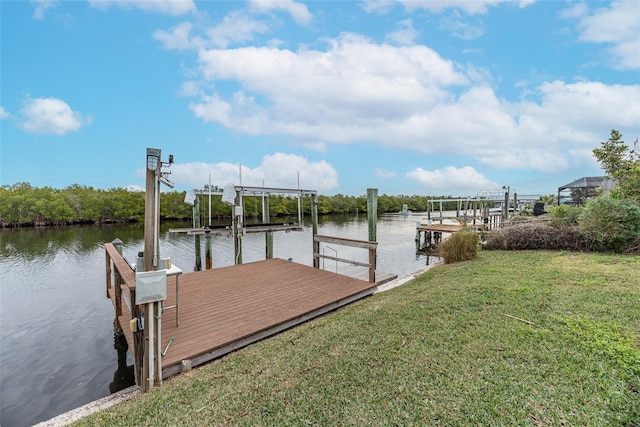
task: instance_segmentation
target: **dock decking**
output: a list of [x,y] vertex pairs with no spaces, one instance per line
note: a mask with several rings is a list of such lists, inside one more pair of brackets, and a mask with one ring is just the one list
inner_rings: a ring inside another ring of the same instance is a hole
[[[162,360],[163,378],[177,374],[188,368],[202,364],[249,344],[372,294],[380,282],[372,283],[328,271],[278,259],[271,259],[252,263],[182,274],[179,279],[179,326],[176,326],[175,311],[171,309],[165,310],[162,316],[162,348],[166,346],[170,338],[174,339]],[[129,345],[133,349],[133,335],[127,326],[131,318],[130,308],[122,303],[122,314],[118,319]],[[175,277],[169,277],[167,286],[168,296],[164,306],[175,305]],[[115,308],[116,300],[114,286],[108,291]],[[381,279],[389,280],[388,275],[381,274]]]

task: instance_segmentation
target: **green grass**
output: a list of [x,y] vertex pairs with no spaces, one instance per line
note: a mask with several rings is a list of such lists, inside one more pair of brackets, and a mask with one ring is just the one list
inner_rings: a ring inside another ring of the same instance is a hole
[[558,252],[517,252],[481,251],[473,261],[441,266],[400,287],[366,299],[241,350],[194,371],[175,378],[147,394],[81,420],[77,425],[290,425],[448,425],[523,425],[640,426],[640,257]]

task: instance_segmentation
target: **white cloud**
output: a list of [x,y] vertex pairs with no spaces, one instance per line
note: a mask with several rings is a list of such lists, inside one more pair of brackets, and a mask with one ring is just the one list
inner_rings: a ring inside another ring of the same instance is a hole
[[[285,136],[297,145],[325,150],[332,144],[373,144],[438,156],[459,155],[499,169],[522,168],[552,173],[583,165],[595,144],[602,139],[602,129],[616,128],[625,134],[639,133],[640,85],[608,85],[597,82],[566,83],[562,81],[544,82],[535,87],[527,87],[528,94],[520,103],[499,99],[490,85],[494,83],[490,73],[473,65],[453,64],[424,45],[400,46],[376,44],[361,36],[346,33],[335,39],[329,39],[327,50],[314,50],[307,47],[294,51],[272,47],[246,47],[234,49],[212,49],[199,51],[200,74],[188,87],[191,94],[197,96],[188,107],[205,122],[217,123],[239,134]],[[233,91],[225,92],[226,81],[232,81]]]
[[193,0],[108,0],[89,0],[89,3],[94,7],[102,9],[107,9],[112,6],[117,6],[121,8],[137,8],[148,13],[156,13],[173,16],[181,15],[197,11],[196,10],[196,6]]
[[375,13],[381,15],[385,14],[396,4],[396,0],[363,0],[360,4],[363,9],[368,13]]
[[18,126],[29,133],[39,133],[63,135],[70,132],[79,130],[83,126],[87,126],[93,122],[91,118],[80,113],[72,110],[69,105],[60,99],[52,98],[38,98],[26,100],[21,111],[22,118]]
[[192,24],[188,22],[184,22],[175,26],[169,31],[158,30],[153,33],[153,38],[161,42],[164,48],[170,50],[186,50],[200,47],[204,43],[200,37],[191,38],[191,34]]
[[491,181],[472,167],[468,166],[457,168],[452,166],[448,166],[441,169],[431,171],[421,168],[417,168],[407,173],[406,177],[415,181],[422,185],[426,191],[437,192],[444,192],[452,194],[456,193],[461,194],[468,191],[472,196],[480,189],[490,189],[499,187],[499,185]]
[[623,69],[640,69],[640,3],[633,1],[621,1],[612,3],[609,7],[596,9],[590,16],[586,5],[580,4],[564,11],[561,16],[567,18],[578,18],[577,28],[580,32],[579,40],[584,42],[603,43],[610,46],[609,50],[613,61],[612,67]]
[[49,9],[55,6],[57,0],[31,0],[31,4],[35,5],[33,16],[34,19],[40,20],[44,19],[45,12]]
[[315,189],[321,191],[328,191],[338,187],[338,175],[335,169],[328,163],[324,161],[310,161],[304,157],[292,154],[276,153],[264,156],[260,165],[254,168],[247,166],[222,162],[213,164],[198,162],[182,164],[176,162],[172,167],[172,179],[176,184],[187,185],[193,188],[201,188],[208,183],[209,174],[211,174],[212,185],[223,186],[229,183],[240,185],[240,166],[242,170],[242,185],[284,188],[298,188],[298,173],[300,182],[300,189]]
[[263,22],[258,21],[248,16],[241,11],[235,11],[224,17],[223,21],[218,25],[207,30],[208,41],[210,46],[225,48],[234,43],[244,43],[252,40],[255,33],[266,33],[270,28]]
[[[414,113],[418,104],[420,110],[446,100],[450,95],[442,87],[467,84],[466,78],[455,69],[453,63],[444,60],[426,46],[396,47],[385,45],[375,45],[362,37],[346,34],[331,42],[328,51],[302,49],[298,52],[269,48],[214,49],[200,52],[201,69],[205,80],[237,80],[242,88],[227,100],[217,93],[204,97],[198,102],[191,105],[192,110],[205,121],[218,122],[239,131],[254,133],[270,132],[294,135],[301,140],[307,139],[340,142],[368,137],[370,125],[400,120]],[[270,106],[258,105],[251,94],[267,99]]]
[[[426,10],[433,13],[440,13],[448,9],[452,9],[464,11],[467,15],[486,14],[490,6],[496,6],[502,3],[513,3],[512,0],[450,0],[444,1],[422,0],[398,0],[408,11],[421,10]],[[530,0],[524,0],[517,3],[520,8],[526,7],[534,2]]]
[[454,37],[469,41],[480,37],[484,34],[484,30],[481,25],[474,25],[464,21],[456,11],[455,11],[449,16],[441,18],[438,25],[439,29],[450,32]]
[[411,19],[407,19],[399,22],[398,25],[399,28],[396,30],[387,34],[386,39],[391,41],[399,45],[410,45],[414,44],[416,38],[420,33],[413,27]]
[[380,168],[376,168],[375,171],[375,175],[382,178],[394,178],[396,175],[396,173],[392,171],[390,171]]
[[[126,190],[130,192],[144,192],[147,190],[146,189],[139,185],[135,184],[130,184],[125,187],[125,191]],[[144,176],[144,172],[140,175],[143,176]]]
[[296,22],[300,24],[308,24],[312,22],[313,16],[309,11],[305,4],[291,0],[249,0],[249,9],[253,11],[264,13],[274,10],[281,10],[289,13]]
[[7,119],[11,117],[11,114],[2,107],[0,105],[0,120],[2,120]]

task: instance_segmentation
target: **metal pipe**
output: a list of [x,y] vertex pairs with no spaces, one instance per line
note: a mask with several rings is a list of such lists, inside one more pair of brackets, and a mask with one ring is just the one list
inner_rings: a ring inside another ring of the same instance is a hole
[[156,340],[157,348],[156,353],[157,369],[157,373],[158,381],[159,385],[162,385],[162,356],[161,358],[162,353],[161,342],[162,338],[161,331],[161,326],[162,312],[160,308],[162,302],[156,302],[156,307],[158,314],[156,317],[157,327],[157,335]]
[[147,356],[147,360],[148,368],[147,372],[148,388],[152,388],[154,384],[154,322],[155,324],[154,315],[154,303],[146,303],[147,309],[148,325],[148,330],[144,332],[148,335],[148,345],[149,353]]

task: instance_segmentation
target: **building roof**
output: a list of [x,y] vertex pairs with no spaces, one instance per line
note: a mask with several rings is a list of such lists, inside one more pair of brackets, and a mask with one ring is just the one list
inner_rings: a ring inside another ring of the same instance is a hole
[[604,175],[599,177],[586,177],[580,178],[574,181],[563,186],[558,187],[559,192],[567,189],[576,188],[595,188],[602,187],[605,181]]

